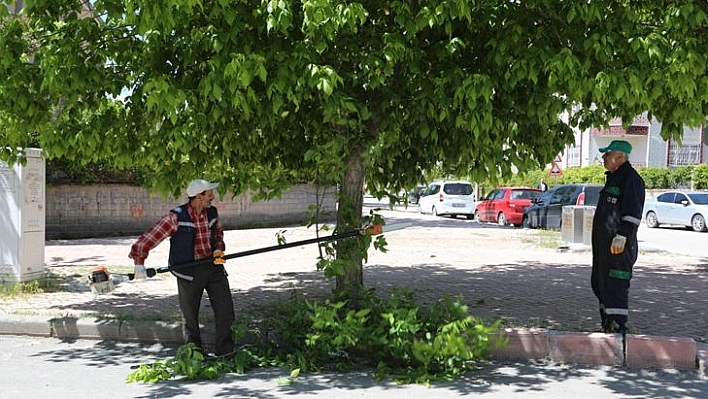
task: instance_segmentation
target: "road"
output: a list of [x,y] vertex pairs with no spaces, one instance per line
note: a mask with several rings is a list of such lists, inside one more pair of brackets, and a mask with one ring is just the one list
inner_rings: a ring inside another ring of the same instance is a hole
[[708,239],[708,233],[701,233],[686,229],[682,227],[669,227],[649,228],[643,223],[638,232],[638,237],[640,241],[640,248],[647,250],[657,250],[703,258],[708,258],[708,245],[706,245],[706,239]]
[[583,367],[533,363],[492,363],[457,381],[435,384],[429,388],[419,385],[399,385],[389,382],[377,382],[364,372],[304,374],[288,385],[277,385],[278,378],[289,376],[286,371],[277,369],[256,370],[244,375],[231,374],[216,380],[195,382],[176,380],[153,384],[126,383],[125,379],[130,371],[130,366],[174,354],[174,348],[151,345],[84,340],[62,341],[51,338],[0,336],[0,389],[4,399],[36,397],[47,398],[172,398],[207,397],[250,398],[389,398],[393,399],[414,398],[453,398],[466,397],[500,399],[513,398],[673,398],[708,398],[708,384],[694,372],[652,371],[612,367]]
[[[701,233],[677,226],[662,226],[658,228],[648,228],[645,223],[642,223],[639,229],[638,234],[640,249],[647,251],[662,251],[700,258],[708,258],[708,245],[705,245],[708,233]],[[379,201],[372,197],[366,196],[364,201],[365,207],[371,209],[377,207],[384,209],[390,209],[387,202],[383,200]],[[404,212],[409,214],[417,214],[418,210],[417,205],[409,205],[407,208],[400,205],[395,205],[392,210],[399,212]],[[463,223],[476,223],[459,219],[458,222]],[[412,215],[406,217],[416,217]]]

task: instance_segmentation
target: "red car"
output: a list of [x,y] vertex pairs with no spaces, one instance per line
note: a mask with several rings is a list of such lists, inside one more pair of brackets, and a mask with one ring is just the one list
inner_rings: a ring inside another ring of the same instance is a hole
[[501,225],[512,225],[521,226],[524,210],[531,205],[533,199],[539,197],[542,193],[539,189],[524,187],[501,187],[492,191],[479,202],[476,207],[475,218],[478,222],[492,222]]

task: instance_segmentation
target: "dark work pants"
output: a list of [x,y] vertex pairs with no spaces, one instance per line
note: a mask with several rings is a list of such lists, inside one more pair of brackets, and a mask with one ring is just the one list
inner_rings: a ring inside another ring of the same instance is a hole
[[215,323],[215,355],[221,355],[233,352],[234,344],[231,332],[231,328],[235,318],[233,302],[226,271],[222,265],[203,265],[195,267],[193,282],[177,277],[179,301],[182,317],[182,327],[185,343],[193,343],[202,348],[202,343],[199,322],[199,312],[203,293],[206,289],[214,313]]
[[628,318],[628,301],[631,275],[634,264],[637,258],[636,244],[628,243],[623,253],[616,255],[609,254],[609,247],[607,250],[608,254],[594,255],[592,267],[591,284],[593,292],[598,299],[602,324],[603,328],[608,327],[614,320],[622,331],[626,326]]

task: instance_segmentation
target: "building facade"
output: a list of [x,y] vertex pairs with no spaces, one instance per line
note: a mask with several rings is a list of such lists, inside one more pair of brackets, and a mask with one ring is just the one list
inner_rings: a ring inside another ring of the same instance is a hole
[[633,149],[630,160],[635,167],[674,167],[699,164],[708,164],[708,144],[706,134],[706,124],[695,128],[684,126],[681,144],[674,140],[664,140],[661,136],[662,124],[655,118],[649,119],[646,113],[636,117],[627,128],[623,128],[623,121],[618,118],[611,119],[608,128],[592,128],[582,131],[578,130],[575,134],[575,144],[567,146],[560,156],[559,166],[564,168],[588,166],[603,163],[598,149],[606,146],[613,140],[626,140],[632,145]]

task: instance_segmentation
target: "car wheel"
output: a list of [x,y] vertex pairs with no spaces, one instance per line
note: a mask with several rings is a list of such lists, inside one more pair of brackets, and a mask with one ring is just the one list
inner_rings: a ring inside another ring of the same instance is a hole
[[657,217],[655,213],[650,211],[646,215],[645,220],[646,218],[646,225],[650,228],[655,228],[659,227],[659,225]]
[[500,212],[498,215],[497,221],[498,225],[502,226],[506,226],[508,224],[507,221],[507,220],[503,212]]
[[475,211],[474,215],[474,219],[475,219],[477,223],[482,223],[481,218],[480,220],[480,215],[479,211]]
[[692,226],[694,231],[701,232],[706,231],[706,225],[705,221],[704,216],[696,214],[698,215],[694,215],[691,221]]
[[530,222],[530,218],[527,216],[523,216],[522,223],[522,227],[525,228],[529,228],[531,227]]
[[431,213],[433,214],[431,215],[438,216],[438,214],[436,209],[433,205],[432,209]]

